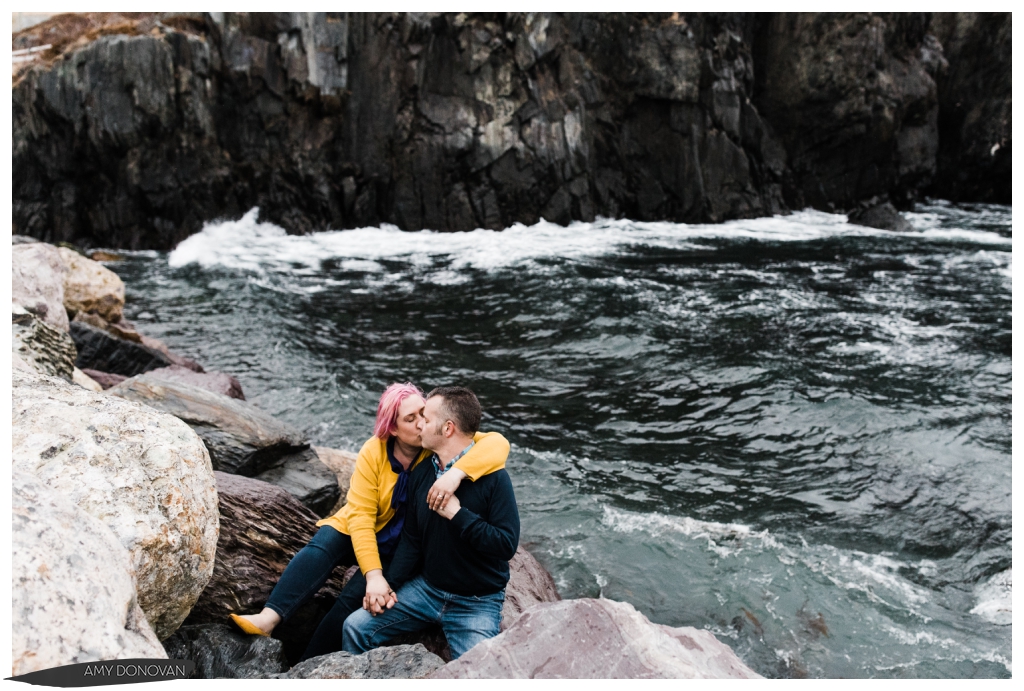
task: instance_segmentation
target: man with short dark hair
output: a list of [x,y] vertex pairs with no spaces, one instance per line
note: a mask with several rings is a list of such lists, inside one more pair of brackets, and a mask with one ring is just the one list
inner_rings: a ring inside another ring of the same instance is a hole
[[343,650],[358,654],[379,646],[399,634],[419,630],[436,623],[442,626],[454,660],[479,642],[499,634],[505,587],[510,579],[508,562],[516,552],[521,528],[511,481],[503,469],[474,481],[464,480],[445,505],[432,510],[426,497],[431,487],[473,444],[473,435],[480,424],[481,410],[477,397],[468,388],[439,387],[429,392],[422,414],[422,445],[436,453],[426,462],[420,463],[409,478],[409,502],[402,537],[386,578],[393,585],[403,584],[381,614],[359,609],[346,619],[343,630]]

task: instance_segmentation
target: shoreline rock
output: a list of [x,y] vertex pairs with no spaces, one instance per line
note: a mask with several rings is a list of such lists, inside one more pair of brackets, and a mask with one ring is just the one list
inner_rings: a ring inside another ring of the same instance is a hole
[[83,370],[90,369],[130,377],[151,370],[171,366],[170,360],[160,353],[134,341],[122,339],[90,324],[77,320],[70,322],[70,333],[78,350],[76,366]]
[[108,527],[29,473],[15,468],[12,477],[12,591],[13,675],[19,675],[63,665],[98,660],[133,658],[163,658],[167,657],[138,602],[130,554]]
[[65,247],[59,247],[58,251],[65,268],[63,284],[65,309],[70,313],[79,312],[94,312],[109,322],[115,323],[121,320],[125,299],[125,285],[116,274],[99,263]]
[[12,248],[12,275],[13,281],[12,300],[56,329],[65,332],[69,331],[69,322],[64,306],[63,280],[64,266],[56,247],[42,242],[14,244]]
[[197,663],[191,679],[257,679],[268,678],[286,671],[287,665],[281,642],[273,638],[241,634],[234,625],[222,624],[184,625],[162,643],[170,659],[188,659]]
[[[271,591],[292,558],[315,534],[318,517],[283,488],[252,478],[215,471],[214,475],[219,498],[220,530],[212,576],[186,623],[190,625],[207,623],[222,624],[229,621],[228,614],[249,614],[261,611]],[[296,660],[300,657],[320,620],[327,613],[344,584],[346,567],[337,567],[319,593],[289,620],[275,628],[274,637],[283,641],[288,659]]]
[[432,679],[535,678],[613,678],[617,679],[762,678],[741,661],[730,648],[709,632],[688,627],[672,628],[652,623],[628,603],[602,599],[576,599],[536,605],[525,612],[511,627],[494,638],[482,642],[462,656],[430,675]]
[[209,457],[199,437],[180,420],[149,408],[100,393],[92,392],[57,378],[13,370],[12,458],[14,467],[33,473],[49,488],[63,495],[69,502],[103,522],[116,535],[132,557],[139,603],[158,637],[167,638],[188,615],[213,573],[219,521],[218,504]]
[[143,374],[132,377],[107,390],[108,394],[146,405],[179,418],[189,425],[202,439],[209,453],[214,470],[252,476],[279,465],[284,457],[308,449],[308,443],[301,431],[272,417],[249,403],[193,386]]
[[425,679],[433,672],[443,667],[444,661],[419,644],[413,644],[377,648],[360,655],[354,655],[344,652],[338,652],[309,659],[300,663],[287,672],[273,677],[279,679]]
[[77,353],[74,342],[67,332],[54,327],[18,305],[12,304],[12,332],[14,353],[21,357],[23,361],[41,373],[71,381],[76,368],[75,364]]
[[193,386],[238,400],[245,401],[245,397],[239,382],[235,377],[221,372],[197,372],[190,368],[174,364],[167,367],[150,370],[146,373],[148,377]]

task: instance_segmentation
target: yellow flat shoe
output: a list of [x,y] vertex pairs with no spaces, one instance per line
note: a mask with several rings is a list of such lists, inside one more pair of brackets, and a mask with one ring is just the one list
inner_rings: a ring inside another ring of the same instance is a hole
[[269,634],[242,617],[235,614],[230,614],[231,620],[246,634],[268,637]]

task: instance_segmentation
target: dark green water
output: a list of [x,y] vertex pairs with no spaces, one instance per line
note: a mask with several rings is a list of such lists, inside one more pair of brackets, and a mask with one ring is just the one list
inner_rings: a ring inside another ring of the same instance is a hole
[[254,404],[308,431],[315,443],[354,450],[370,435],[377,396],[388,382],[410,380],[424,388],[455,382],[474,388],[485,406],[484,429],[501,431],[514,444],[509,464],[521,512],[524,543],[551,571],[563,596],[623,599],[660,624],[708,627],[765,677],[1008,677],[1011,670],[1011,208],[994,206],[956,207],[937,202],[910,216],[918,231],[899,234],[847,225],[844,217],[815,212],[711,226],[606,221],[561,228],[549,224],[459,234],[403,233],[388,227],[293,237],[248,215],[239,221],[212,224],[170,254],[138,253],[113,266],[128,284],[127,315],[140,329],[211,368],[235,374]]

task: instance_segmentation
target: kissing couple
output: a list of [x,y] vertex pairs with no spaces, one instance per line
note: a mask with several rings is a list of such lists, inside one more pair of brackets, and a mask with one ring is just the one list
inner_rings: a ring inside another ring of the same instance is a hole
[[301,660],[342,650],[359,655],[400,635],[440,623],[454,660],[483,640],[499,634],[510,560],[519,546],[520,522],[511,481],[504,468],[511,445],[501,434],[478,432],[482,410],[475,393],[462,386],[441,386],[424,395],[415,385],[395,383],[387,387],[379,400],[373,436],[363,444],[352,475],[345,505],[335,514],[318,522],[319,531],[292,559],[259,614],[230,616],[245,633],[267,636],[319,590],[337,564],[360,566],[317,628]]

